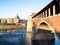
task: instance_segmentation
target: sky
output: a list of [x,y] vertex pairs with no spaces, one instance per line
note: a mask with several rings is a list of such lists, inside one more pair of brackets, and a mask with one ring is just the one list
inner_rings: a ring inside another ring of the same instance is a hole
[[29,15],[31,15],[33,13],[37,13],[42,9],[53,0],[0,0],[0,18],[13,18],[18,14],[21,19],[28,19]]

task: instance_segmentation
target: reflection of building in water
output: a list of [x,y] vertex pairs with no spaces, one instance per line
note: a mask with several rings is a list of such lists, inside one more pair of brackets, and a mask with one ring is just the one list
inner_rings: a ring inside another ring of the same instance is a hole
[[4,30],[0,30],[0,33],[8,33],[17,32],[17,30],[12,30],[2,29]]

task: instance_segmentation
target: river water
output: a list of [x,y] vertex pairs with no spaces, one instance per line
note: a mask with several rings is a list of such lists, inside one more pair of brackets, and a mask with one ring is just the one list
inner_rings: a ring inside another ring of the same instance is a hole
[[[27,40],[28,37],[26,35],[26,29],[20,29],[14,32],[1,33],[0,34],[0,45],[29,45],[28,42],[28,38]],[[60,45],[60,41],[57,36],[56,34],[55,36],[55,40],[53,44],[50,45]],[[46,45],[45,43],[44,45]],[[31,45],[32,45],[32,44],[31,43]]]

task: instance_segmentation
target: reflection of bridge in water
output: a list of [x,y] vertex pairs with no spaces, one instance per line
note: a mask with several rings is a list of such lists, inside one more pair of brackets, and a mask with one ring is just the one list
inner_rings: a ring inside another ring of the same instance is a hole
[[14,29],[16,30],[7,30],[3,29],[5,30],[0,30],[0,33],[7,33],[16,32],[18,30]]

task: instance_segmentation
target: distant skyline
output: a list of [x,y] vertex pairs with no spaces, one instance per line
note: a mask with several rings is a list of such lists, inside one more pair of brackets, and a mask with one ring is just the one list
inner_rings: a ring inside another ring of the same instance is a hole
[[18,14],[21,19],[27,19],[30,14],[31,16],[31,13],[37,13],[49,3],[53,0],[0,0],[0,18],[12,18],[16,16]]

